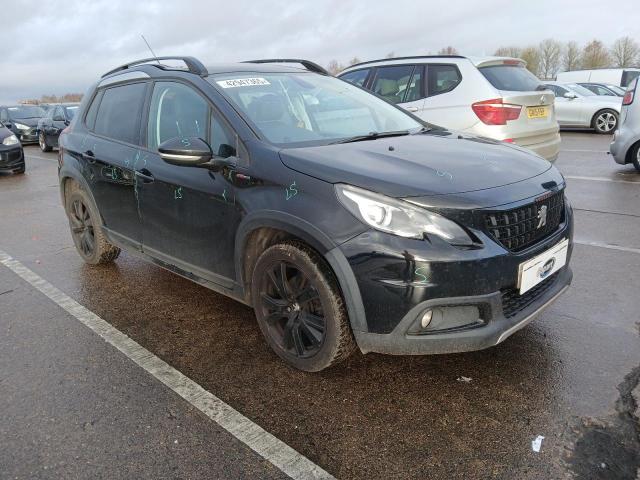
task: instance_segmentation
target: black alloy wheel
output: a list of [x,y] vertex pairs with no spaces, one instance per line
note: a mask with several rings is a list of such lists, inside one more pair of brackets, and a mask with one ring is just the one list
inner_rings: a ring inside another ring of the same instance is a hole
[[266,278],[261,290],[261,305],[271,337],[282,350],[300,358],[307,358],[316,354],[323,345],[326,335],[326,323],[319,294],[305,274],[294,265],[285,261],[280,261],[269,268],[266,273]]
[[84,256],[89,257],[93,257],[96,244],[94,225],[89,208],[84,203],[81,199],[77,198],[73,200],[70,206],[69,216],[71,224],[71,231],[74,241]]

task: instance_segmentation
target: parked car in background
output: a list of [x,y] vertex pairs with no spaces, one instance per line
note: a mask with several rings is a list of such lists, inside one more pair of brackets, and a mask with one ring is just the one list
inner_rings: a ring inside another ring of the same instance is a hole
[[623,99],[622,105],[622,109],[619,128],[615,133],[610,147],[610,151],[617,163],[624,165],[632,162],[639,173],[640,171],[640,99],[636,98],[640,78],[635,78],[629,86]]
[[551,161],[557,159],[560,143],[559,129],[553,106],[553,97],[549,92],[541,91],[541,82],[525,68],[526,63],[519,59],[498,57],[470,58],[459,56],[420,56],[371,61],[353,65],[339,74],[339,78],[369,90],[390,102],[398,105],[426,121],[446,128],[510,143],[525,147]]
[[313,62],[298,60],[304,67],[276,64],[277,59],[206,67],[195,58],[181,57],[187,68],[173,68],[160,63],[174,58],[160,57],[126,64],[101,76],[85,97],[72,127],[60,136],[59,182],[73,241],[82,260],[92,265],[114,262],[122,249],[253,307],[266,342],[289,366],[316,372],[344,360],[358,346],[363,353],[424,354],[476,350],[496,345],[524,326],[567,289],[573,276],[569,264],[573,246],[573,213],[565,197],[565,180],[555,167],[530,151],[497,141],[432,128],[400,108],[332,76]]
[[640,68],[600,68],[602,69],[579,70],[565,72],[561,72],[556,75],[556,81],[563,83],[577,83],[581,82],[610,84],[620,86],[626,88],[630,83],[634,79],[640,75]]
[[45,115],[45,111],[40,106],[26,105],[0,106],[0,121],[15,134],[22,144],[38,142],[37,126],[39,119]]
[[584,83],[580,82],[579,85],[591,91],[597,95],[604,96],[614,96],[623,97],[625,93],[625,89],[621,87],[615,85],[598,83]]
[[78,109],[79,103],[68,103],[66,104],[51,105],[46,115],[38,123],[39,146],[43,152],[47,152],[51,151],[53,147],[58,147],[58,138],[63,129],[69,125]]
[[545,82],[545,87],[553,91],[555,95],[556,116],[561,127],[584,128],[591,128],[601,134],[612,134],[618,125],[619,117],[623,98],[610,96],[600,96],[585,88],[575,83]]
[[0,122],[0,172],[11,172],[21,174],[25,172],[25,160],[22,145],[15,134]]

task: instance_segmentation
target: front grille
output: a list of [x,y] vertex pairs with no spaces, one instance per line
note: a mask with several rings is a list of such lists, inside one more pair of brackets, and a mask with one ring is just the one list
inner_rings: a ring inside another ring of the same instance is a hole
[[501,291],[503,312],[506,318],[510,318],[516,315],[546,293],[553,285],[557,279],[560,271],[553,274],[520,296],[517,288],[511,289],[506,289]]
[[[505,211],[491,212],[485,215],[485,224],[488,231],[491,236],[509,250],[514,251],[522,250],[532,245],[546,237],[555,231],[562,220],[564,211],[564,197],[563,190],[541,198],[530,204]],[[546,223],[540,226],[540,222],[546,206]]]
[[11,162],[16,161],[21,159],[21,153],[20,149],[0,153],[0,160],[4,161],[5,162]]

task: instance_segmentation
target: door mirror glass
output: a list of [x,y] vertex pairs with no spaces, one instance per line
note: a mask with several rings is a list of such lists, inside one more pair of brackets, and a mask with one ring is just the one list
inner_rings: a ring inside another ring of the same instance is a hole
[[158,151],[162,159],[167,163],[180,166],[196,166],[204,164],[210,161],[213,156],[210,146],[203,140],[197,137],[184,137],[182,138],[173,138],[164,142],[158,147]]
[[570,99],[568,100],[572,100],[578,97],[577,96],[575,93],[571,92],[567,92],[562,96],[565,98]]

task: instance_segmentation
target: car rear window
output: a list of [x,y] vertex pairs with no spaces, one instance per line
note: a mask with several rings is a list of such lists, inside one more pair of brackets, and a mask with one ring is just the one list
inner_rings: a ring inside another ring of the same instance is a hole
[[513,65],[495,65],[478,68],[484,76],[493,86],[499,90],[512,91],[534,91],[538,90],[541,84],[540,80],[523,66]]

